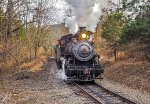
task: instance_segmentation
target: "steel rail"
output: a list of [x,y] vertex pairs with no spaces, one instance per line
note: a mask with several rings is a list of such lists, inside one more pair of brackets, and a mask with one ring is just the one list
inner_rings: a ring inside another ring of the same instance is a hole
[[[128,104],[136,104],[136,103],[118,94],[112,91],[107,89],[100,85],[94,82],[93,84],[92,82],[92,85],[97,87],[98,88],[99,88],[105,92],[106,94],[114,96],[116,98],[120,99],[120,101]],[[92,102],[93,101],[97,104],[105,104],[108,102],[105,102],[102,98],[98,97],[99,98],[94,97],[93,95],[88,92],[87,91],[87,90],[82,87],[77,83],[73,82],[74,86],[75,84],[77,88],[81,90],[81,92],[82,92],[90,98],[91,98]],[[91,91],[93,90],[91,89],[90,89]]]
[[97,104],[104,104],[104,102],[100,101],[93,96],[81,87],[81,86],[74,82],[73,84],[77,86],[76,87],[82,91],[82,92],[88,96],[90,96],[88,97],[92,99],[90,100],[92,100]]
[[129,104],[136,104],[136,103],[118,94],[112,91],[107,89],[100,85],[94,82],[94,86],[95,85],[100,88],[104,90],[108,93],[116,97],[117,97],[123,101]]

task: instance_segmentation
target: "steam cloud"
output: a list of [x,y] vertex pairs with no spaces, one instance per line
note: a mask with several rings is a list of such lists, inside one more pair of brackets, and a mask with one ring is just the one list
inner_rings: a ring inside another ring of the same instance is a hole
[[71,30],[69,31],[74,34],[74,33],[78,32],[80,26],[81,27],[86,27],[86,31],[87,30],[94,32],[95,32],[97,25],[97,24],[99,21],[100,16],[101,12],[101,9],[105,7],[107,3],[108,0],[65,0],[70,6],[72,9],[72,17],[68,17],[65,22],[66,26],[67,27]]
[[65,81],[67,81],[67,77],[65,73],[65,65],[64,67],[65,63],[65,59],[63,59],[62,62],[62,69],[59,70],[57,74],[57,78],[61,79]]

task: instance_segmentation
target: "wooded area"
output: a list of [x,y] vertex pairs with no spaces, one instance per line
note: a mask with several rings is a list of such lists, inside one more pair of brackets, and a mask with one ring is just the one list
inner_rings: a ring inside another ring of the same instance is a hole
[[[141,49],[137,50],[137,47],[139,47],[143,48],[143,52],[147,54],[147,56],[149,52],[148,49],[150,45],[149,40],[150,42],[150,0],[132,0],[129,2],[128,0],[124,0],[116,4],[112,2],[114,1],[109,1],[107,8],[104,8],[102,11],[103,14],[100,19],[102,19],[101,20],[97,28],[97,32],[105,41],[102,43],[100,44],[106,44],[105,40],[106,41],[107,41],[110,47],[106,47],[108,48],[112,48],[113,52],[113,53],[115,56],[115,61],[117,57],[117,49],[120,53],[120,51],[125,51],[131,50],[135,52],[142,51]],[[125,47],[125,45],[129,45],[128,46],[133,43],[133,42],[138,44],[131,48],[134,48],[132,49],[128,48],[130,47]],[[145,42],[145,46],[142,47],[142,43],[144,44]],[[133,52],[129,51],[128,53],[132,53]],[[136,49],[136,51],[133,50]]]
[[[54,13],[55,9],[55,3],[57,2],[50,2],[47,0],[0,0],[0,70],[11,69],[25,62],[29,62],[38,57],[38,49],[41,47],[48,52],[49,56],[53,55],[52,54],[52,50],[55,40],[57,41],[58,36],[53,36],[56,35],[61,34],[65,34],[65,30],[67,33],[67,31],[64,26],[65,25],[52,26],[48,25],[48,23],[52,23],[56,21],[57,17],[56,19]],[[59,27],[59,31],[58,33],[58,29]]]
[[[69,30],[65,26],[65,24],[51,26],[47,24],[54,22],[58,19],[55,15],[55,9],[56,2],[49,2],[49,0],[0,0],[0,69],[9,69],[17,66],[25,62],[27,62],[37,58],[38,48],[42,47],[45,51],[50,52],[49,56],[52,55],[51,53],[54,43],[52,43],[57,41],[58,35],[67,34]],[[124,0],[116,4],[110,0],[107,7],[102,10],[100,21],[97,27],[96,34],[95,38],[96,48],[102,52],[106,53],[107,48],[111,49],[116,59],[118,54],[116,51],[123,47],[122,44],[129,44],[134,41],[137,40],[145,42],[149,45],[150,33],[150,0],[131,0],[129,3],[128,0]],[[72,11],[67,9],[66,10],[66,16],[70,16]],[[105,43],[106,44],[111,47],[106,47]],[[104,46],[105,50],[102,49]],[[146,54],[150,52],[148,51]]]

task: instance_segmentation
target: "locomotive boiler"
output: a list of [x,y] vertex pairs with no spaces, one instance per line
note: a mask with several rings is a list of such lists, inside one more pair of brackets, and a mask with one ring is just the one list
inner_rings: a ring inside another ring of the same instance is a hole
[[99,59],[100,58],[98,54],[94,51],[94,35],[92,32],[84,30],[86,29],[84,28],[80,28],[80,31],[76,34],[69,34],[62,37],[58,40],[58,43],[55,48],[56,56],[56,61],[59,67],[59,68],[64,70],[67,77],[67,80],[80,81],[92,81],[95,79],[100,78],[102,73],[103,73],[103,69],[102,68]]

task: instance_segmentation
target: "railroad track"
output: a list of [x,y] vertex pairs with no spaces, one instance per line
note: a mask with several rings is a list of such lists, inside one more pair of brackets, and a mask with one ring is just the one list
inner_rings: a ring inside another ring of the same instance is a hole
[[[88,96],[88,98],[92,100],[91,102],[89,101],[87,101],[91,104],[94,104],[92,103],[97,104],[136,104],[135,102],[131,101],[130,100],[119,95],[99,85],[95,83],[85,84],[79,84],[74,82],[73,84],[83,93]],[[87,104],[87,102],[85,103]]]

